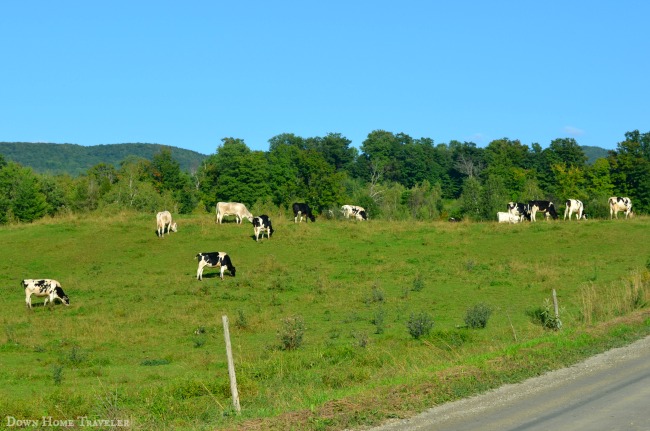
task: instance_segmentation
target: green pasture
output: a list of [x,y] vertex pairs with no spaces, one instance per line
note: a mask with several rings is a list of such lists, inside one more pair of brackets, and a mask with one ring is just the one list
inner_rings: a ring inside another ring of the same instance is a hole
[[[255,243],[251,223],[215,225],[213,215],[177,216],[178,232],[157,238],[154,216],[124,213],[112,216],[73,217],[0,227],[0,428],[7,425],[5,418],[39,419],[44,416],[60,419],[92,418],[129,421],[127,429],[150,430],[265,429],[344,429],[417,412],[426,406],[467,395],[577,361],[590,354],[650,333],[650,321],[643,310],[650,298],[647,268],[650,264],[650,219],[642,217],[629,220],[551,221],[518,224],[326,220],[296,225],[288,214],[271,214],[275,235]],[[34,309],[26,310],[21,278],[53,278],[60,281],[72,304],[42,307],[43,298],[33,298]],[[215,269],[205,269],[203,282],[196,281],[197,252],[228,251],[238,272],[220,281]],[[232,408],[221,316],[229,317],[242,411],[238,415]],[[544,329],[532,316],[552,298],[552,288],[557,290],[562,330]],[[469,307],[483,303],[493,310],[485,329],[466,329],[464,319]],[[426,315],[434,322],[431,332],[416,339],[408,332],[409,320]],[[298,334],[290,348],[282,340]]]

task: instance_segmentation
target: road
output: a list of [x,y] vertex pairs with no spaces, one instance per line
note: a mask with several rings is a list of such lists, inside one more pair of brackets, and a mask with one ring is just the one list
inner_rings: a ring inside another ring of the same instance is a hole
[[564,430],[579,431],[650,431],[650,336],[625,347],[611,350],[568,368],[554,371],[518,384],[508,385],[478,396],[438,406],[410,419],[396,421],[371,429],[371,431],[532,431]]

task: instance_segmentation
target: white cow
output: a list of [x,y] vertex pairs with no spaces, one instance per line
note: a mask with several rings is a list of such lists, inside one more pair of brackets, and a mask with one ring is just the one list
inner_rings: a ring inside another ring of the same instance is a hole
[[249,211],[244,204],[235,202],[218,202],[216,206],[216,222],[221,224],[224,216],[228,216],[232,215],[236,216],[236,223],[241,225],[243,218],[247,218],[252,224],[253,219],[253,215]]
[[363,220],[367,220],[367,214],[364,208],[359,206],[351,205],[343,205],[341,208],[344,217],[349,218],[354,215],[356,219],[361,221]]
[[608,201],[610,206],[610,220],[614,216],[618,219],[618,212],[623,211],[625,214],[625,218],[632,217],[632,204],[631,200],[627,197],[610,197]]
[[66,306],[70,304],[69,297],[64,292],[59,282],[52,279],[23,279],[21,284],[25,291],[26,299],[26,306],[31,309],[32,307],[31,300],[31,296],[45,297],[44,306],[48,304],[48,300],[52,305],[57,298]]
[[520,216],[512,214],[513,213],[507,212],[497,212],[497,217],[498,223],[519,223],[521,220]]
[[584,214],[584,207],[583,203],[579,200],[573,199],[568,199],[565,204],[565,210],[564,217],[565,221],[568,215],[569,220],[571,220],[572,215],[575,211],[577,220],[581,219],[586,218],[586,214]]
[[164,237],[165,230],[166,228],[168,233],[177,232],[177,224],[172,222],[172,217],[170,211],[161,211],[163,212],[158,212],[156,217],[157,223],[157,233],[159,237]]

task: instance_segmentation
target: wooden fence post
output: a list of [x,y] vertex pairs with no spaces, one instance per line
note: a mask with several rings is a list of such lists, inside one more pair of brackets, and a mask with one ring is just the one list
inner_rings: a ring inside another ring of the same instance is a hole
[[236,377],[231,345],[230,338],[228,322],[228,317],[224,314],[222,318],[224,330],[224,335],[226,344],[226,348],[228,363],[228,369],[230,381],[231,393],[232,393],[233,405],[238,415],[241,410],[238,393]]

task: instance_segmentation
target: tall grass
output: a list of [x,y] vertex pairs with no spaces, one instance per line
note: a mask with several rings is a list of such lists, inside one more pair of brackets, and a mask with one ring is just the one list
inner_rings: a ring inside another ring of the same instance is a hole
[[641,308],[647,307],[650,302],[650,271],[643,269],[634,271],[631,275],[620,280],[603,285],[598,285],[592,282],[583,285],[580,290],[581,298],[581,318],[585,323],[590,325],[624,315]]

